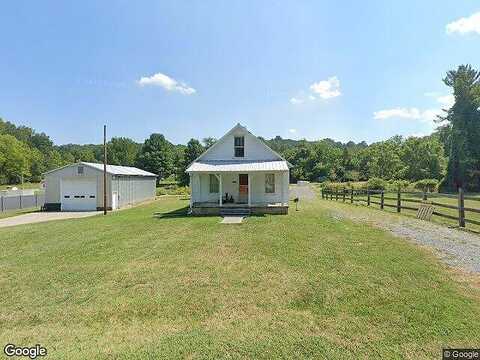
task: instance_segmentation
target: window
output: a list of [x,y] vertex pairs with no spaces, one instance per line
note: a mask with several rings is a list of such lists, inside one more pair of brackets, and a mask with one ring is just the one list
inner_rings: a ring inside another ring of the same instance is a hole
[[234,137],[234,149],[235,157],[244,157],[244,138],[243,136],[241,137]]
[[268,193],[275,193],[275,174],[266,174],[265,177],[265,192]]
[[84,167],[82,166],[78,166],[77,171],[77,172],[79,175],[84,174]]
[[219,181],[217,177],[215,175],[211,174],[209,175],[210,181],[210,193],[219,193]]

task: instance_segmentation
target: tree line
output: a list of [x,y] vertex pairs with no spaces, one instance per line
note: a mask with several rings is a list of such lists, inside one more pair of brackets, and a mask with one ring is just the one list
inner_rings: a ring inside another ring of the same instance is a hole
[[[350,142],[343,143],[328,139],[315,141],[284,139],[278,136],[270,140],[259,138],[283,156],[292,164],[291,174],[292,180],[329,181],[343,182],[368,180],[374,178],[412,182],[429,179],[441,181],[441,191],[455,191],[460,185],[468,191],[480,191],[480,104],[480,73],[469,65],[463,65],[449,72],[443,80],[446,85],[452,88],[455,99],[454,105],[438,118],[439,128],[430,136],[406,138],[399,136],[370,144]],[[22,180],[35,182],[40,180],[44,172],[67,164],[80,161],[103,162],[103,146],[98,144],[79,145],[75,144],[55,145],[45,133],[39,133],[29,127],[17,126],[10,122],[0,119],[0,182],[4,184],[18,183]],[[188,175],[184,172],[187,166],[215,142],[215,138],[191,139],[186,145],[170,143],[162,134],[153,133],[142,144],[125,137],[114,137],[107,143],[108,163],[116,165],[135,166],[159,175],[160,179],[172,177],[182,185],[188,185]]]

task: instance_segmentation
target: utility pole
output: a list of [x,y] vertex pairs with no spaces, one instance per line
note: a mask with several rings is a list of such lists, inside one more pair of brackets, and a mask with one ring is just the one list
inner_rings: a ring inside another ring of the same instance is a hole
[[104,154],[103,158],[104,162],[103,181],[103,210],[105,216],[107,213],[107,157],[106,136],[106,125],[104,125]]

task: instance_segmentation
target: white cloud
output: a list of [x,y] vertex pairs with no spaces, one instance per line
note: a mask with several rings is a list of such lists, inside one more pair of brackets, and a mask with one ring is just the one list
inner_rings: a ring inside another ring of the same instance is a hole
[[190,95],[196,93],[195,89],[182,82],[178,82],[178,81],[164,74],[160,73],[157,73],[149,77],[142,77],[136,82],[141,86],[159,86],[163,88],[168,91],[178,92],[185,95]]
[[297,133],[297,129],[293,128],[289,129],[288,128],[288,132],[292,134],[296,134]]
[[392,118],[404,119],[409,120],[417,120],[423,122],[432,123],[436,120],[438,115],[442,114],[442,109],[429,109],[422,111],[419,109],[414,107],[412,108],[395,108],[382,110],[374,112],[374,119],[380,120],[384,120]]
[[311,91],[323,99],[327,99],[339,96],[341,95],[340,86],[340,82],[336,75],[325,80],[320,81],[311,85],[310,88]]
[[447,109],[451,108],[454,105],[455,99],[454,95],[450,94],[451,95],[446,95],[437,97],[437,101]]
[[450,23],[446,27],[447,34],[458,33],[462,35],[470,33],[475,33],[480,34],[480,12],[477,12],[468,17],[464,17]]
[[304,102],[305,101],[299,98],[293,97],[290,99],[290,103],[296,105],[300,104]]
[[303,90],[297,93],[295,97],[290,98],[290,103],[295,105],[302,104],[308,102],[314,101],[319,98],[328,99],[339,96],[341,95],[340,86],[340,82],[336,75],[325,80],[322,80],[311,85],[310,84],[309,90],[305,91]]

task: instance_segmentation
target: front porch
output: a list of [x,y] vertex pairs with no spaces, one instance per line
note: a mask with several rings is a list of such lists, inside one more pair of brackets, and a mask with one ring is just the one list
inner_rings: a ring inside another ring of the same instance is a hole
[[251,214],[259,215],[262,214],[287,214],[289,206],[288,203],[251,203],[250,205],[246,204],[238,203],[232,203],[224,204],[220,205],[219,202],[193,202],[191,209],[192,214],[197,215],[219,215],[230,210],[238,210],[242,209],[246,210]]
[[289,181],[288,172],[278,171],[266,172],[264,171],[260,172],[214,172],[190,173],[190,184],[192,192],[190,206],[192,214],[218,214],[226,212],[230,209],[245,209],[246,212],[253,214],[261,214],[265,213],[278,214],[284,214],[288,213],[288,202],[289,198],[288,189],[288,183]]

